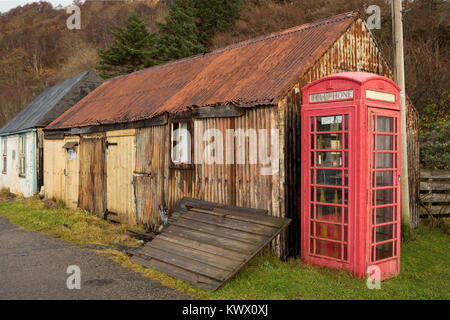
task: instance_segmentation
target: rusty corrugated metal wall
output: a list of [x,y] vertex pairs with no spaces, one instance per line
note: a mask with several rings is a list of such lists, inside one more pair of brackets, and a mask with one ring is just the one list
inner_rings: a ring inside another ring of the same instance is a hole
[[168,200],[169,198],[168,207],[169,211],[173,211],[176,206],[178,201],[185,197],[192,197],[193,186],[194,178],[194,169],[184,169],[170,168],[169,183]]
[[[134,177],[134,188],[135,192],[137,221],[154,230],[158,228],[160,223],[160,218],[158,210],[159,205],[166,206],[171,213],[179,201],[184,197],[194,197],[202,200],[218,202],[223,204],[266,209],[274,216],[283,216],[282,207],[283,199],[280,190],[280,170],[279,159],[275,167],[278,171],[272,175],[263,175],[261,170],[267,169],[269,165],[260,163],[258,146],[253,151],[250,147],[250,139],[246,138],[242,146],[233,135],[233,146],[230,142],[231,136],[227,137],[227,130],[241,130],[245,133],[250,129],[254,129],[258,138],[260,134],[266,133],[266,148],[270,148],[274,143],[270,134],[270,129],[277,129],[280,117],[275,106],[248,109],[243,116],[234,118],[217,118],[197,119],[193,120],[193,138],[203,142],[194,145],[197,153],[203,156],[206,146],[212,141],[202,141],[202,137],[207,130],[216,129],[222,133],[224,145],[222,152],[222,160],[225,164],[206,164],[203,158],[203,163],[185,167],[178,167],[171,165],[168,157],[167,147],[171,138],[169,129],[171,124],[140,129],[136,133],[136,167]],[[227,164],[227,149],[229,145],[233,152],[233,164]],[[237,163],[238,152],[242,152],[246,164]],[[282,242],[279,236],[273,244],[278,252]],[[256,164],[249,164],[251,157],[255,157]],[[275,136],[280,141],[281,137]]]
[[[235,166],[234,164],[227,164],[219,165],[203,163],[195,165],[194,197],[203,200],[233,205],[235,201]],[[207,130],[216,129],[223,133],[223,149],[221,154],[222,162],[226,163],[226,150],[228,146],[225,132],[230,129],[234,129],[235,118],[209,118],[207,119],[195,120],[194,127],[194,136],[199,142]],[[202,142],[195,146],[197,153],[203,155],[208,142]]]
[[[216,129],[222,132],[223,140],[222,160],[224,164],[210,164],[204,163],[195,165],[194,197],[204,200],[218,202],[230,205],[267,209],[275,215],[279,215],[278,203],[279,199],[278,189],[272,188],[273,183],[278,181],[280,172],[272,175],[262,175],[263,170],[269,168],[268,164],[261,164],[258,143],[251,144],[248,135],[242,145],[235,136],[227,136],[227,129],[235,133],[240,129],[244,133],[249,133],[249,130],[254,130],[255,138],[260,142],[259,135],[266,134],[266,144],[263,148],[268,148],[272,145],[270,129],[278,129],[278,115],[276,107],[259,107],[246,110],[244,116],[233,118],[212,118],[195,120],[194,127],[194,135],[201,138],[207,130]],[[208,142],[197,145],[197,152],[203,155]],[[239,157],[245,160],[245,164],[239,164]],[[228,148],[233,151],[227,155]]]

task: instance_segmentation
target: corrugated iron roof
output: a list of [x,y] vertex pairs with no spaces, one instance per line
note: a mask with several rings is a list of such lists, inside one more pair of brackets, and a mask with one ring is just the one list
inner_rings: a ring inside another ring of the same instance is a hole
[[149,118],[165,113],[174,113],[197,107],[231,104],[246,107],[261,105],[274,104],[290,87],[337,39],[357,19],[358,13],[348,13],[321,21],[296,27],[280,32],[235,44],[203,55],[199,55],[108,80],[89,95],[50,124],[46,129],[60,129],[135,121]]
[[0,130],[0,135],[11,134],[33,128],[45,127],[95,88],[104,81],[92,70],[88,70],[46,89],[42,92]]

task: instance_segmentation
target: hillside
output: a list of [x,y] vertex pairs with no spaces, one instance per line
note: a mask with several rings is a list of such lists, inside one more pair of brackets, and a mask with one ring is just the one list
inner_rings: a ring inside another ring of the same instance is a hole
[[110,30],[124,22],[129,14],[134,10],[146,22],[150,30],[154,29],[155,21],[163,19],[167,11],[165,4],[154,4],[151,0],[128,3],[119,1],[107,2],[87,2],[80,5],[82,30],[69,30],[66,26],[66,19],[70,16],[63,10],[56,10],[47,2],[35,3],[14,9],[0,16],[0,127],[6,123],[30,101],[45,88],[56,83],[90,68],[94,68],[98,60],[98,48],[103,48],[112,43],[113,37]]
[[[8,121],[41,91],[46,87],[94,66],[98,63],[98,48],[106,48],[114,41],[110,30],[123,24],[129,14],[134,11],[145,21],[150,31],[156,31],[155,22],[164,20],[168,10],[164,3],[153,0],[127,2],[115,1],[110,2],[88,1],[80,5],[82,30],[67,30],[66,21],[68,14],[63,10],[55,10],[48,2],[35,3],[14,9],[7,13],[0,15],[0,127]],[[449,26],[450,4],[443,0],[418,0],[408,4],[408,11],[404,17],[405,39],[405,52],[408,92],[419,111],[431,102],[441,101],[449,82]],[[225,45],[345,12],[359,9],[364,14],[365,0],[245,0],[240,19],[236,21],[232,29],[215,35],[212,40],[211,50]],[[382,10],[382,29],[373,31],[388,61],[392,59],[391,23],[390,6],[383,0],[372,0],[370,4],[378,4]]]

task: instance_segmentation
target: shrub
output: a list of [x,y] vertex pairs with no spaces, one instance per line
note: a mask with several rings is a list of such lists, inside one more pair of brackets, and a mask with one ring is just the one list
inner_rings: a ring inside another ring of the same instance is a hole
[[450,114],[449,110],[450,96],[450,92],[444,92],[438,102],[429,104],[424,108],[422,110],[420,118],[420,156],[421,166],[425,168],[439,170],[450,170]]

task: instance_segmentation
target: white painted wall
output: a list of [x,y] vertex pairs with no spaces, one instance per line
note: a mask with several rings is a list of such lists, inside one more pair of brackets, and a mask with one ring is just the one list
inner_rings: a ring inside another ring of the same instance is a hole
[[[0,159],[0,188],[9,188],[11,193],[20,194],[26,197],[30,197],[34,195],[34,188],[37,188],[36,183],[35,158],[36,154],[35,151],[36,141],[35,143],[36,135],[31,131],[29,131],[25,134],[26,138],[26,159],[25,157],[26,166],[25,177],[19,177],[19,134],[7,136],[7,171],[5,175],[1,171],[3,167],[3,156]],[[3,153],[3,145],[0,136],[0,157]],[[13,153],[15,154],[14,159],[13,158]]]

